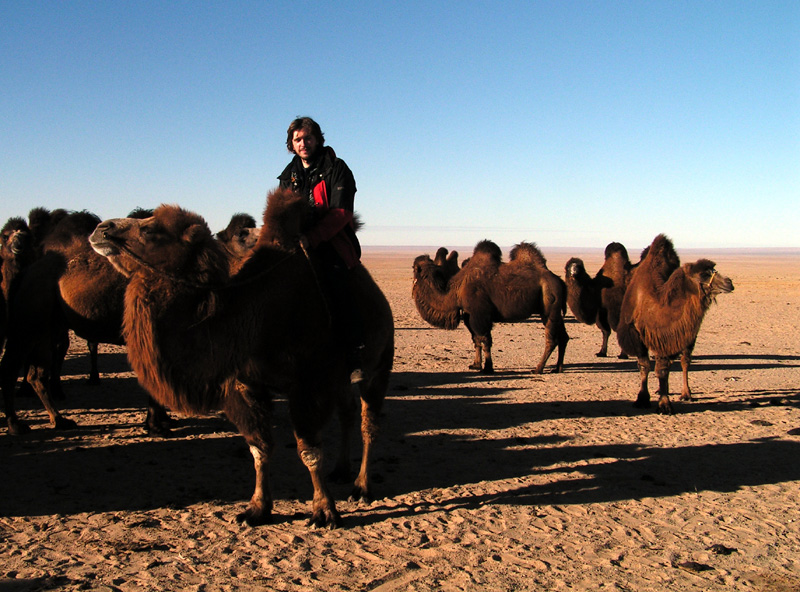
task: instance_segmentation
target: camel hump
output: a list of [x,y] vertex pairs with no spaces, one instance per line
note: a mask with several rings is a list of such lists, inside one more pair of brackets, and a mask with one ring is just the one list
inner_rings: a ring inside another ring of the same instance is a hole
[[621,243],[617,242],[610,242],[606,247],[604,253],[604,258],[607,259],[615,255],[621,256],[625,260],[629,260],[629,256],[625,247]]
[[547,268],[546,258],[545,258],[536,244],[528,242],[521,242],[513,247],[510,254],[510,258],[512,261],[516,260],[521,262],[528,263],[540,268]]
[[76,238],[80,239],[88,237],[101,222],[100,218],[94,214],[86,211],[71,212],[59,221],[48,235],[44,238],[44,249],[47,250],[53,249],[57,250],[67,248]]
[[279,188],[270,192],[267,197],[267,203],[263,217],[263,225],[256,248],[263,246],[276,246],[288,249],[295,248],[308,214],[308,206],[305,198],[288,188]]
[[473,251],[473,257],[481,256],[487,257],[499,263],[502,261],[502,251],[498,245],[492,241],[485,238],[476,245]]

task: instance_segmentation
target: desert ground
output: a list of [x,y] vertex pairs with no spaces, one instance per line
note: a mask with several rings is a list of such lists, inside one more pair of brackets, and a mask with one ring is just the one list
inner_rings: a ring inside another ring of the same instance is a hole
[[[683,262],[707,256],[735,283],[735,292],[721,296],[707,315],[699,335],[690,378],[696,400],[680,403],[680,370],[675,363],[670,382],[676,413],[668,417],[631,406],[639,386],[635,361],[618,359],[619,347],[612,335],[608,358],[596,358],[601,333],[567,316],[568,343],[564,373],[537,375],[531,373],[543,348],[543,329],[538,319],[494,328],[494,376],[468,370],[473,350],[466,329],[438,330],[421,321],[411,298],[411,262],[431,249],[367,249],[363,259],[392,304],[396,327],[396,357],[373,468],[377,498],[370,504],[348,501],[350,484],[332,484],[345,525],[337,530],[308,528],[311,482],[295,451],[284,402],[277,398],[274,433],[278,444],[271,473],[276,505],[273,525],[245,528],[234,520],[252,493],[253,467],[248,448],[223,417],[179,418],[172,439],[147,437],[142,427],[145,397],[128,365],[123,347],[101,346],[102,385],[89,386],[85,343],[75,339],[64,368],[67,398],[58,404],[80,427],[70,431],[52,431],[38,399],[18,398],[17,404],[33,432],[16,438],[0,430],[0,592],[63,590],[364,590],[454,590],[800,591],[800,251],[681,251]],[[567,258],[582,256],[591,275],[601,266],[602,250],[542,249],[552,270],[562,276]],[[326,431],[326,460],[336,457],[336,421]]]

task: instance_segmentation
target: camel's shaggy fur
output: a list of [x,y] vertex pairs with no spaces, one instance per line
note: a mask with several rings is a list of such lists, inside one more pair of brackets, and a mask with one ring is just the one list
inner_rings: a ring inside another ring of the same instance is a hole
[[[239,273],[229,278],[226,256],[201,217],[174,206],[161,206],[147,221],[109,220],[100,225],[90,239],[94,247],[130,277],[125,297],[124,331],[130,361],[141,384],[165,406],[187,413],[202,413],[221,408],[248,442],[255,461],[256,483],[249,505],[237,518],[250,524],[261,524],[271,519],[272,501],[268,478],[269,460],[273,450],[270,413],[273,393],[287,396],[299,454],[310,473],[314,489],[311,522],[316,525],[338,526],[340,518],[322,475],[321,428],[337,405],[347,434],[353,422],[353,398],[343,349],[331,328],[331,320],[314,266],[299,248],[299,232],[307,206],[302,198],[288,191],[275,191],[269,196],[259,243]],[[360,383],[363,450],[361,469],[355,483],[354,496],[370,497],[368,469],[379,413],[388,385],[393,356],[393,320],[388,302],[363,265],[351,270],[352,289],[364,316],[366,346],[363,357],[366,380]],[[350,459],[344,438],[337,471],[345,472]]]
[[509,263],[502,263],[502,251],[495,243],[487,240],[478,243],[466,264],[443,286],[441,282],[442,268],[426,255],[416,258],[413,265],[414,277],[412,295],[418,310],[423,319],[435,326],[454,330],[462,319],[470,332],[475,349],[475,357],[470,367],[486,373],[494,372],[491,350],[492,344],[491,330],[495,322],[518,322],[538,313],[545,326],[546,346],[535,372],[541,374],[551,353],[558,346],[558,357],[555,368],[556,373],[562,370],[566,345],[569,338],[565,330],[563,316],[566,309],[566,288],[563,281],[546,267],[546,261],[537,247],[531,243],[520,243],[512,249]]
[[670,239],[661,233],[643,253],[642,259],[633,273],[623,299],[617,333],[619,344],[628,354],[637,357],[641,383],[635,406],[648,407],[650,403],[647,381],[650,370],[650,354],[656,361],[655,371],[659,382],[659,397],[658,410],[663,413],[673,413],[673,408],[669,398],[668,374],[671,361],[680,355],[681,360],[683,384],[681,400],[691,400],[691,393],[688,383],[688,372],[691,356],[704,315],[717,295],[733,291],[733,282],[716,271],[714,262],[704,259],[682,265]]

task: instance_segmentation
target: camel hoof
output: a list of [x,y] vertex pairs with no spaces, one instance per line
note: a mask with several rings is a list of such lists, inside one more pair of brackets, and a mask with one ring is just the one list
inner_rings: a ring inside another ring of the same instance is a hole
[[602,352],[597,352],[595,355],[596,357],[605,358],[607,357],[607,352],[606,352],[600,351]]
[[68,430],[77,428],[78,424],[73,420],[60,416],[55,421],[51,423],[51,427],[55,429]]
[[318,510],[312,514],[311,518],[307,521],[307,526],[315,528],[326,528],[330,530],[333,530],[342,526],[342,521],[341,517],[336,510],[327,510],[329,511]]
[[368,504],[372,502],[372,496],[368,492],[368,491],[359,486],[355,486],[350,495],[347,501],[354,502],[359,502],[363,503]]
[[495,371],[494,371],[493,367],[490,367],[486,368],[480,369],[480,373],[485,375],[489,375],[494,374]]
[[479,364],[470,364],[469,367],[469,369],[474,370],[482,370],[482,366]]
[[618,356],[618,359],[622,360],[626,360],[630,358],[629,357],[628,355],[624,353],[620,353]]
[[253,509],[249,508],[242,512],[236,515],[236,522],[246,526],[255,527],[272,523],[272,517],[270,512],[257,511]]
[[9,435],[17,436],[27,434],[31,432],[31,428],[25,423],[17,420],[12,422],[8,422],[8,431]]

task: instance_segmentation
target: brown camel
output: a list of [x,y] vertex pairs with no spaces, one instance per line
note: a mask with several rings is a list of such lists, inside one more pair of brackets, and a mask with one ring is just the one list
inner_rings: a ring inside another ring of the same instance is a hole
[[688,380],[688,372],[691,356],[704,315],[719,294],[732,292],[734,288],[731,280],[716,271],[714,261],[703,259],[682,265],[670,239],[660,233],[645,252],[631,278],[623,300],[617,332],[619,342],[624,351],[637,358],[641,383],[635,406],[649,408],[650,402],[647,381],[650,370],[650,353],[655,359],[655,370],[659,383],[658,412],[673,413],[673,408],[669,398],[668,376],[671,362],[680,355],[683,381],[681,400],[692,400]]
[[[224,253],[201,217],[174,206],[161,206],[149,220],[109,220],[100,225],[90,239],[95,249],[110,258],[117,269],[130,277],[126,295],[124,328],[129,358],[141,384],[166,407],[197,415],[221,408],[250,445],[256,470],[255,490],[245,511],[237,519],[253,526],[270,521],[273,506],[268,477],[269,461],[274,448],[271,433],[271,401],[274,392],[286,395],[297,442],[297,452],[310,473],[314,491],[310,524],[335,527],[341,520],[322,473],[321,428],[336,407],[353,411],[353,397],[340,336],[333,333],[330,315],[315,268],[299,247],[299,232],[308,206],[303,198],[288,191],[271,192],[258,245],[239,273],[230,278]],[[368,472],[379,413],[386,393],[393,360],[394,323],[388,302],[363,265],[351,270],[352,291],[362,311],[365,328],[364,381],[358,385],[361,401],[362,460],[353,495],[366,499],[371,493]],[[339,419],[351,428],[355,413],[342,412]],[[350,462],[340,456],[337,471]]]
[[[574,257],[569,260],[565,267],[565,278],[568,295],[568,307],[578,321],[588,325],[595,325],[600,329],[602,337],[601,347],[595,356],[600,357],[607,357],[608,339],[612,330],[616,330],[616,326],[619,320],[619,312],[632,267],[625,248],[621,243],[613,242],[606,246],[604,264],[594,277],[589,276],[581,259]],[[623,359],[627,358],[627,354],[622,351],[619,357]]]
[[[39,397],[48,413],[51,427],[70,428],[75,426],[74,421],[64,418],[53,403],[53,398],[62,398],[60,379],[61,366],[69,345],[69,330],[87,340],[96,355],[96,343],[123,344],[121,331],[124,293],[126,280],[116,272],[107,260],[94,252],[86,239],[101,220],[89,212],[74,212],[62,216],[42,240],[42,254],[27,270],[17,286],[12,303],[14,313],[9,323],[6,349],[0,367],[0,378],[9,433],[17,434],[29,431],[28,425],[18,419],[14,406],[14,388],[21,371],[27,366],[27,380]],[[163,409],[151,400],[147,410],[146,427],[150,433],[165,434],[169,421]],[[92,359],[93,374],[97,374],[96,359]],[[141,210],[133,215],[145,215]]]
[[35,252],[32,233],[26,222],[21,217],[12,217],[4,225],[0,231],[0,351],[3,351],[8,323],[11,294],[17,284],[22,273],[35,259]]
[[227,257],[231,266],[231,274],[237,273],[256,245],[260,232],[256,225],[256,221],[250,214],[238,213],[233,215],[227,227],[216,234],[216,238],[221,242],[227,253]]
[[417,257],[413,263],[414,277],[412,295],[418,310],[423,319],[434,326],[447,329],[455,329],[462,318],[472,338],[475,349],[475,356],[470,368],[486,373],[494,372],[491,350],[492,344],[491,330],[495,322],[520,322],[535,314],[539,314],[545,326],[545,350],[535,370],[540,374],[553,350],[558,346],[558,357],[554,371],[562,372],[565,349],[569,338],[565,330],[563,317],[566,306],[566,289],[562,280],[546,267],[546,261],[537,247],[531,243],[520,243],[512,249],[509,263],[503,263],[501,249],[492,241],[483,241],[477,244],[467,263],[442,287],[442,268],[426,255]]

